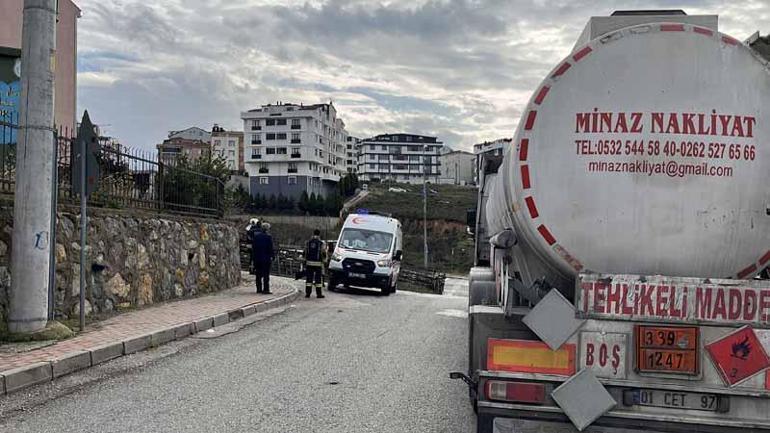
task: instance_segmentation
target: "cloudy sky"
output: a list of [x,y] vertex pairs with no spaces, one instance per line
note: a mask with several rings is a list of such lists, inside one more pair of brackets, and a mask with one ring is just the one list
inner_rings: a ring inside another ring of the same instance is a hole
[[682,8],[689,14],[720,14],[720,30],[743,40],[759,28],[764,35],[770,31],[770,0],[720,1],[714,0],[652,1],[544,0],[338,0],[322,1],[236,0],[75,0],[83,12],[79,24],[78,110],[88,109],[95,122],[105,125],[108,133],[135,147],[151,148],[171,130],[195,125],[209,129],[214,122],[230,129],[242,129],[239,113],[272,101],[315,103],[333,101],[352,135],[363,137],[385,132],[407,132],[437,136],[455,149],[468,149],[475,142],[512,136],[527,99],[548,70],[568,54],[590,15],[607,15],[618,9]]

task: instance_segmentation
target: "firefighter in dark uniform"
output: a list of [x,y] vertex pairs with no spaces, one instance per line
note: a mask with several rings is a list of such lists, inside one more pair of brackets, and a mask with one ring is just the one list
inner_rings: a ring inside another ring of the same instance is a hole
[[326,297],[322,293],[322,276],[326,253],[326,249],[324,243],[320,238],[320,230],[316,229],[313,236],[308,242],[304,251],[306,280],[306,298],[310,297],[314,287],[315,287],[317,298],[322,298]]

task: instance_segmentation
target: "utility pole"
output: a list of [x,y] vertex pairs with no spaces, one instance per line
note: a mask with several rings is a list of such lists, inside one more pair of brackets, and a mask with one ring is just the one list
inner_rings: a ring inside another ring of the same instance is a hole
[[428,146],[424,146],[425,154],[423,160],[423,216],[424,238],[424,268],[428,270],[428,254],[427,231],[427,171],[430,166],[426,163],[427,157],[428,159],[427,152]]
[[54,141],[54,76],[56,8],[56,0],[25,0],[23,12],[21,98],[17,156],[11,266],[12,273],[8,325],[9,331],[15,333],[35,332],[46,327],[48,313],[49,256],[51,247],[55,240],[51,239],[52,184]]

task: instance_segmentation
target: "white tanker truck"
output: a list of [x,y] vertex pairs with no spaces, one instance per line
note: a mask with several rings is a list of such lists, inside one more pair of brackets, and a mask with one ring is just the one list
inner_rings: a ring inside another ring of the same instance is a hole
[[[484,157],[480,166],[480,188],[476,222],[477,262],[470,274],[468,372],[451,374],[468,382],[480,432],[541,432],[542,424],[572,422],[579,431],[593,424],[606,429],[642,429],[650,431],[717,432],[770,430],[770,283],[759,276],[770,263],[770,64],[751,44],[718,32],[717,16],[689,16],[680,11],[624,12],[591,19],[571,53],[552,70],[534,92],[504,157]],[[557,424],[557,431],[572,431],[573,427]]]

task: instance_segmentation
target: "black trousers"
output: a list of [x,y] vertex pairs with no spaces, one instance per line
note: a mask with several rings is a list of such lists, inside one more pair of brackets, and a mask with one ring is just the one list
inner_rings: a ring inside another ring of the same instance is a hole
[[269,262],[265,263],[254,263],[254,269],[256,277],[256,288],[257,292],[270,292],[269,284],[270,268],[270,263]]
[[317,296],[322,296],[322,276],[323,268],[319,266],[307,266],[306,271],[306,295],[309,296],[312,292],[315,287]]

